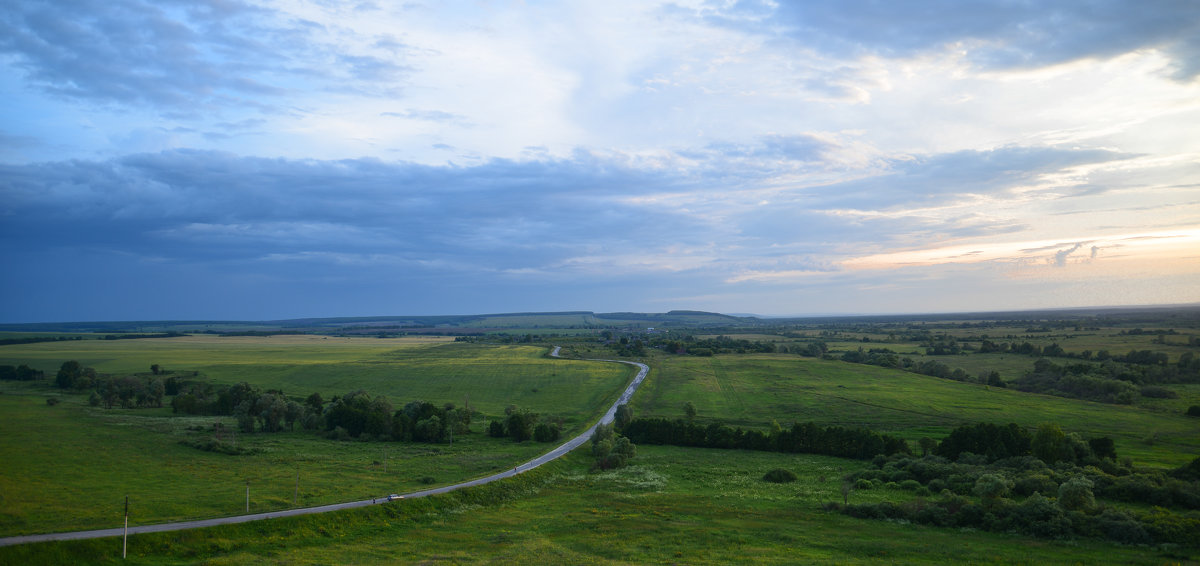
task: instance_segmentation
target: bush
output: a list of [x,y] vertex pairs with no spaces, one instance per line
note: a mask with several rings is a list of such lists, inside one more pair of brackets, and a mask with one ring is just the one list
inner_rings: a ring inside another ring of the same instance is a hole
[[1058,495],[1059,505],[1065,509],[1070,510],[1085,510],[1089,509],[1095,505],[1094,496],[1092,490],[1094,486],[1093,482],[1083,476],[1075,476],[1060,486]]
[[873,489],[874,485],[871,480],[863,479],[859,478],[854,484],[854,489],[859,490],[866,490]]
[[1146,386],[1141,388],[1140,392],[1142,396],[1151,398],[1174,399],[1179,397],[1178,393],[1173,390],[1160,386],[1155,386]]
[[775,483],[787,483],[795,481],[798,476],[789,470],[777,468],[769,471],[763,477],[764,481]]
[[489,421],[488,432],[488,436],[495,438],[503,438],[507,436],[503,422],[496,420]]
[[344,428],[340,426],[336,426],[333,430],[329,432],[329,438],[334,440],[343,441],[351,440],[351,436],[348,431]]
[[1060,507],[1052,500],[1035,493],[1024,501],[1013,510],[1012,519],[1013,525],[1023,531],[1036,536],[1046,538],[1066,536],[1071,532],[1071,524]]
[[1056,494],[1060,486],[1045,474],[1035,473],[1020,476],[1015,483],[1014,489],[1014,493],[1021,496],[1029,496],[1035,493],[1040,493],[1044,495]]
[[49,406],[54,406],[58,404],[59,404],[60,400],[55,397],[51,397],[46,399],[46,404]]
[[204,451],[230,455],[245,455],[258,453],[258,450],[241,447],[213,438],[208,439],[201,439],[183,440],[179,441],[180,444]]
[[899,485],[900,488],[905,490],[914,491],[919,488],[923,487],[917,480],[903,480]]
[[561,433],[561,431],[558,426],[547,423],[539,423],[534,430],[534,440],[538,442],[553,442],[559,440]]
[[1187,464],[1170,472],[1170,475],[1178,479],[1191,482],[1195,482],[1200,481],[1200,457],[1197,457]]
[[1126,544],[1148,544],[1153,541],[1144,527],[1135,519],[1124,512],[1107,508],[1096,521],[1098,529],[1105,538]]
[[1006,496],[1012,487],[1012,483],[1002,476],[988,473],[980,475],[976,481],[973,492],[985,500],[985,502],[994,503]]
[[1193,405],[1188,408],[1185,414],[1190,417],[1200,417],[1200,405]]

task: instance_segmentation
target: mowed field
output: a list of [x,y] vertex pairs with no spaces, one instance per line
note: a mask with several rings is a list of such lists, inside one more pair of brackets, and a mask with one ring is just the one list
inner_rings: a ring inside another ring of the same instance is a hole
[[[127,560],[120,560],[120,538],[0,548],[1,563],[274,564],[448,563],[453,564],[881,564],[1188,564],[1175,550],[1119,545],[1087,540],[1067,541],[1039,540],[1021,536],[857,519],[821,509],[822,504],[840,500],[840,476],[870,464],[822,456],[644,446],[631,466],[610,472],[591,472],[585,449],[518,478],[441,496],[400,501],[367,509],[189,531],[132,536]],[[852,492],[851,503],[909,499],[912,493],[891,489]],[[768,469],[788,468],[800,478],[789,485],[761,481]]]
[[[456,437],[453,445],[381,442],[335,442],[309,432],[238,434],[235,442],[255,453],[237,456],[205,452],[180,444],[183,439],[207,438],[215,421],[235,429],[233,418],[173,416],[170,409],[105,409],[86,405],[88,392],[64,394],[47,383],[0,383],[0,412],[5,418],[4,434],[0,436],[0,535],[111,527],[119,525],[124,497],[129,494],[135,525],[244,513],[246,483],[250,484],[252,512],[354,500],[465,480],[514,465],[550,449],[550,445],[489,438],[482,432],[487,420],[475,417],[474,434]],[[73,359],[102,373],[145,372],[153,362],[170,371],[197,371],[217,385],[244,381],[263,389],[281,389],[297,399],[317,391],[327,398],[358,389],[388,397],[397,409],[414,400],[471,405],[485,415],[500,416],[510,403],[563,421],[566,435],[578,431],[598,418],[631,378],[633,370],[621,364],[546,359],[544,346],[484,346],[423,339],[342,339],[296,336],[264,338],[199,336],[167,339],[56,342],[0,347],[0,364],[28,364],[45,370],[50,383],[60,362]],[[47,397],[62,399],[58,405],[47,406]]]
[[[980,422],[1004,423],[1013,422],[1031,429],[1044,422],[1056,422],[1066,431],[1088,436],[1109,436],[1115,439],[1118,455],[1131,457],[1139,465],[1177,467],[1200,455],[1200,420],[1183,416],[1189,398],[1172,399],[1170,410],[1158,404],[1128,406],[1096,403],[948,380],[873,366],[779,354],[749,354],[706,357],[664,356],[657,359],[651,376],[632,403],[636,416],[682,418],[684,403],[693,402],[700,420],[715,419],[738,427],[766,428],[773,419],[786,427],[795,422],[812,421],[823,425],[860,426],[914,440],[926,435],[938,440],[958,425]],[[1179,387],[1196,404],[1196,387]]]

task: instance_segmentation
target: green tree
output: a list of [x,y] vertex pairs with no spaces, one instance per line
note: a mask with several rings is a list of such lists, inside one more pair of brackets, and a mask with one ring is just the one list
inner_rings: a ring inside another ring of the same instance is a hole
[[498,420],[490,420],[488,428],[488,435],[495,438],[500,438],[506,436],[506,432],[504,429],[504,424]]
[[932,438],[928,437],[923,437],[918,440],[918,444],[922,451],[922,456],[927,456],[931,451],[935,449],[937,445],[937,441]]
[[428,418],[417,422],[414,428],[413,439],[417,441],[436,443],[444,442],[448,437],[448,435],[442,421],[436,414]]
[[306,398],[305,405],[311,408],[319,414],[323,410],[324,402],[321,395],[316,391]]
[[1048,465],[1052,465],[1057,462],[1066,459],[1066,436],[1058,425],[1053,423],[1042,423],[1038,428],[1031,442],[1031,450],[1034,456],[1040,459]]
[[166,393],[166,388],[164,382],[160,379],[152,379],[147,385],[146,390],[147,402],[155,407],[160,408],[163,406],[163,399]]
[[248,399],[244,399],[233,409],[233,414],[237,420],[238,424],[239,430],[243,432],[250,433],[254,432],[255,424],[255,416],[253,411],[254,405],[254,400]]
[[515,410],[508,415],[505,424],[505,429],[509,436],[516,442],[522,442],[531,439],[533,435],[533,431],[537,420],[537,415],[524,410]]
[[686,419],[690,423],[694,422],[697,412],[695,405],[690,401],[685,403],[683,408]]
[[621,456],[621,466],[636,456],[636,446],[627,437],[617,434],[614,444],[613,451],[614,454]]
[[623,430],[633,419],[633,410],[626,404],[621,404],[616,409],[614,416],[614,425],[617,430]]
[[288,400],[286,404],[286,409],[284,418],[289,430],[294,430],[294,426],[296,421],[301,419],[305,412],[305,407],[293,400]]
[[611,469],[624,466],[629,460],[636,456],[636,446],[627,438],[616,433],[612,424],[598,425],[595,429],[591,438],[592,450],[595,461],[594,467],[598,469]]
[[556,441],[560,438],[561,432],[558,426],[550,423],[540,423],[535,426],[533,437],[536,442],[552,442]]
[[57,373],[56,378],[56,385],[61,388],[66,389],[73,388],[81,376],[82,368],[78,361],[70,360],[63,363]]

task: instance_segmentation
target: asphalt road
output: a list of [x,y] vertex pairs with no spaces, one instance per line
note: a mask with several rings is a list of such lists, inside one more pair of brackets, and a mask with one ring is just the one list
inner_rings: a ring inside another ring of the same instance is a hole
[[[612,423],[618,405],[627,403],[648,374],[649,367],[642,363],[619,360],[589,360],[630,364],[639,367],[638,373],[619,398],[609,409],[598,423],[548,453],[521,464],[512,469],[481,478],[457,484],[402,494],[404,498],[414,498],[450,492],[458,489],[485,484],[529,471],[564,455],[588,441],[598,425]],[[129,535],[191,529],[301,515],[313,514],[387,503],[385,494],[379,498],[320,506],[201,520],[132,526],[128,530]],[[0,546],[5,546],[37,542],[87,539],[120,536],[124,533],[124,528],[117,528],[30,535],[0,538]],[[560,347],[555,346],[551,353],[551,357],[559,357]]]

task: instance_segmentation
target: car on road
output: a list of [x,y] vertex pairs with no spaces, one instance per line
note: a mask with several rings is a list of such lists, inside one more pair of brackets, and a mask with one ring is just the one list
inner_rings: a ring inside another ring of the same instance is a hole
[[392,501],[402,499],[405,497],[403,495],[395,494],[390,494],[387,498],[388,501]]

